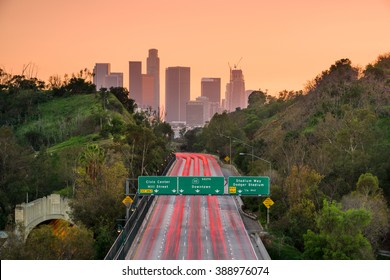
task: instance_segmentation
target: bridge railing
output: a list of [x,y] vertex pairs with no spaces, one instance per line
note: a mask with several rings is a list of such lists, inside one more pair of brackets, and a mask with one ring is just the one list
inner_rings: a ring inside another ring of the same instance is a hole
[[154,197],[152,196],[144,197],[140,200],[136,210],[135,210],[126,223],[124,227],[113,244],[105,258],[105,260],[124,260],[128,251],[132,245],[135,238],[150,207],[153,201]]
[[[143,196],[139,201],[133,213],[129,218],[126,223],[123,229],[120,233],[111,247],[104,260],[124,260],[133,243],[138,232],[142,225],[143,221],[151,206],[155,196]],[[166,175],[176,158],[173,156],[169,161],[162,174],[162,175]],[[134,203],[137,203],[138,198],[138,194],[136,194],[136,198],[134,199]]]
[[[36,200],[25,203],[22,203],[15,206],[15,224],[24,226],[24,238],[26,238],[32,229],[41,223],[47,220],[54,219],[62,219],[67,221],[72,222],[69,214],[71,210],[67,198],[62,197],[58,194],[51,194],[51,195],[36,199]],[[20,234],[22,232],[17,232]]]

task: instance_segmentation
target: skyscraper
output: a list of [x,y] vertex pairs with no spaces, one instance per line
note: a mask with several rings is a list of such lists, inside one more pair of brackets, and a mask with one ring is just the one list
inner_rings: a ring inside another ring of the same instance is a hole
[[94,73],[93,80],[93,84],[97,85],[96,86],[97,91],[98,90],[103,87],[106,87],[105,83],[106,75],[107,77],[110,73],[110,64],[108,63],[96,63],[93,70],[93,75]]
[[[201,83],[201,96],[203,97],[207,97],[209,101],[209,111],[208,113],[211,118],[216,112],[217,114],[220,110],[220,104],[221,104],[220,100],[221,96],[221,78],[202,78]],[[205,120],[209,122],[209,119]]]
[[157,111],[158,108],[155,107],[154,92],[154,76],[146,74],[142,74],[142,104],[139,106],[144,109],[151,107],[152,109]]
[[231,69],[230,72],[230,82],[227,86],[226,95],[228,110],[229,111],[231,112],[236,110],[236,108],[245,108],[245,86],[244,77],[241,69]]
[[219,78],[202,78],[201,83],[201,96],[204,96],[208,98],[210,103],[211,102],[218,102],[218,104],[220,104],[221,92],[221,79]]
[[123,73],[119,72],[113,72],[111,73],[105,77],[105,88],[109,89],[112,87],[123,87]]
[[160,81],[159,77],[160,71],[160,60],[158,56],[158,50],[156,49],[149,49],[149,55],[147,59],[147,74],[153,76],[154,78],[154,89],[153,96],[154,94],[153,101],[154,103],[150,105],[152,106],[154,110],[158,111],[159,110],[160,102]]
[[[209,121],[210,121],[210,117],[211,117],[210,113],[210,109],[211,103],[209,102],[209,98],[205,96],[201,96],[196,98],[196,102],[200,102],[202,103],[204,108],[203,119],[203,124]],[[212,102],[213,104],[217,102]]]
[[203,102],[201,101],[188,101],[186,104],[186,125],[189,126],[203,126],[205,122],[204,114],[206,109]]
[[142,105],[142,63],[139,61],[129,61],[129,86],[130,98],[134,100],[137,105],[141,107]]
[[166,115],[165,120],[168,122],[186,122],[186,104],[190,99],[190,67],[181,67],[170,67],[166,68],[166,86],[165,97]]

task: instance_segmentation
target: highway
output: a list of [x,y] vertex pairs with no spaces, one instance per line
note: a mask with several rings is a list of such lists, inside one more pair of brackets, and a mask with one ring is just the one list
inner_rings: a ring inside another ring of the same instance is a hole
[[[125,259],[152,260],[212,260],[235,259],[244,260],[257,258],[233,198],[229,196],[177,195],[179,196],[159,196],[154,200],[154,204],[149,212],[133,245]],[[175,162],[170,169],[168,176],[223,176],[220,166],[213,156],[205,154],[177,153]]]

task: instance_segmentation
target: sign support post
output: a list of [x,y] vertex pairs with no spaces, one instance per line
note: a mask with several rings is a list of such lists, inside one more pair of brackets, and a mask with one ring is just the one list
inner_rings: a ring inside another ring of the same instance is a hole
[[267,224],[266,222],[267,226],[267,230],[268,230],[269,220],[269,208],[267,208]]
[[265,205],[267,209],[267,218],[266,227],[268,230],[269,220],[269,211],[270,207],[274,204],[274,201],[269,197],[267,197],[263,202],[264,206]]

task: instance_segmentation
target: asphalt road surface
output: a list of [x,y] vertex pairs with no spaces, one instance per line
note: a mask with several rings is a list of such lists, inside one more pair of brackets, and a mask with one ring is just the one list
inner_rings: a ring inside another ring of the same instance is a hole
[[[167,260],[191,260],[256,259],[256,255],[232,196],[190,195],[179,195],[177,196],[157,196],[155,201],[145,220],[140,232],[128,254],[126,259],[156,260],[160,259]],[[169,176],[223,176],[220,166],[213,156],[205,154],[176,153],[177,160],[170,169]]]

